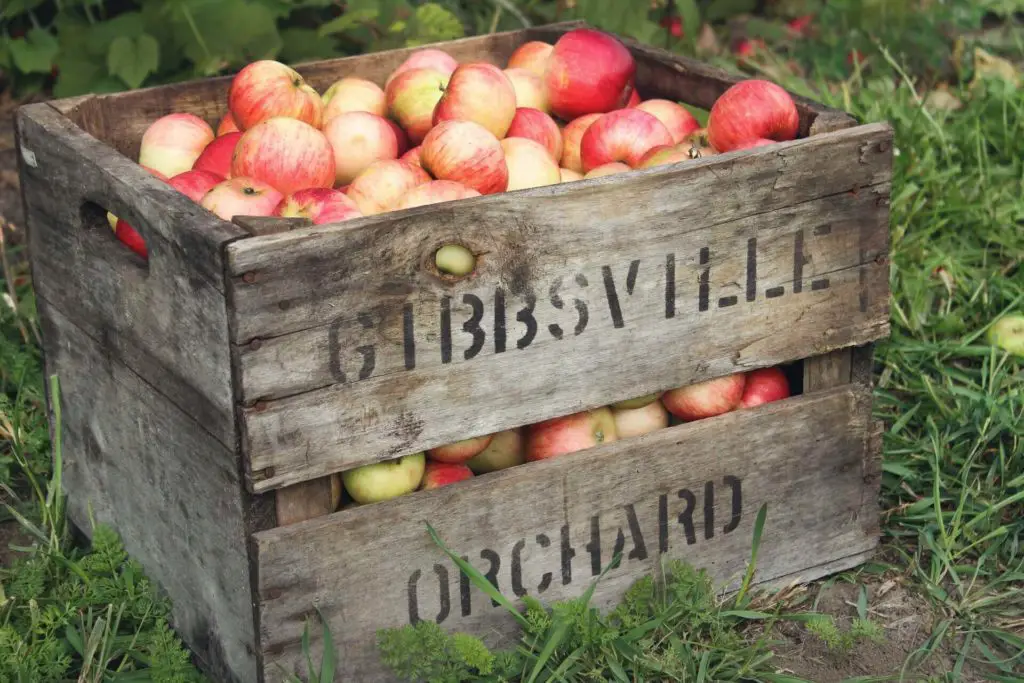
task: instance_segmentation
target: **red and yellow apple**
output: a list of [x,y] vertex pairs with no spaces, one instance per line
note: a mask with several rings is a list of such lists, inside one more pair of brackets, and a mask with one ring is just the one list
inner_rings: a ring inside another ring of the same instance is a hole
[[661,401],[671,414],[686,421],[693,421],[726,413],[738,408],[742,399],[746,382],[746,373],[737,373],[670,390],[663,394]]
[[333,150],[335,170],[335,185],[345,185],[350,183],[369,166],[376,161],[394,159],[398,158],[398,140],[391,126],[386,119],[375,114],[361,111],[351,111],[338,114],[324,125],[323,132]]
[[746,380],[741,400],[741,407],[748,408],[790,397],[790,388],[786,376],[781,369],[772,367],[753,370],[746,374]]
[[539,110],[546,113],[550,111],[542,78],[533,72],[523,68],[510,68],[503,71],[514,88],[517,108],[522,108],[526,107]]
[[662,396],[664,392],[654,393],[621,401],[614,403],[609,406],[614,410],[625,410],[641,408],[650,404],[657,400]]
[[795,139],[799,128],[799,116],[795,103],[787,91],[772,82],[758,79],[749,79],[738,82],[726,90],[715,102],[710,111],[707,128],[708,137],[711,145],[721,153],[743,148],[760,139],[778,142]]
[[518,137],[510,137],[500,141],[508,171],[507,191],[557,184],[562,181],[559,167],[546,148],[534,140]]
[[658,145],[673,145],[672,134],[655,116],[639,109],[622,109],[603,115],[589,126],[581,139],[580,150],[583,171],[587,172],[599,166],[613,162],[622,162],[632,167],[636,167],[647,152]]
[[429,458],[438,462],[460,464],[470,460],[484,450],[491,442],[493,435],[489,434],[481,436],[465,439],[449,444],[428,450],[427,454]]
[[633,169],[626,164],[621,162],[610,162],[594,168],[583,175],[584,179],[597,178],[631,171]]
[[505,191],[508,185],[509,175],[501,144],[497,137],[483,126],[472,121],[451,120],[442,122],[431,130],[424,138],[421,153],[421,166],[436,179],[456,181],[483,194],[491,194]]
[[126,222],[122,219],[118,219],[116,223],[114,231],[115,237],[131,250],[144,260],[148,260],[148,252],[146,244],[144,240],[140,234]]
[[239,128],[230,111],[220,118],[216,131],[216,135],[219,136],[234,132],[239,132]]
[[246,131],[264,121],[277,117],[287,117],[299,120],[317,129],[322,125],[324,104],[322,98],[303,78],[297,71],[279,61],[264,59],[249,63],[236,74],[231,83],[228,95],[229,110],[240,130]]
[[546,70],[548,61],[554,49],[554,45],[540,41],[529,41],[516,48],[510,56],[507,64],[507,68],[522,68],[530,71],[539,77],[543,78]]
[[386,115],[387,105],[385,93],[375,82],[356,77],[345,77],[336,81],[325,90],[322,96],[324,104],[323,120],[325,124],[337,115],[347,112],[356,111],[368,112],[382,117]]
[[691,161],[690,151],[686,143],[675,146],[670,146],[664,145],[653,148],[641,159],[638,168],[650,168],[655,166],[672,164],[684,161]]
[[420,144],[427,133],[434,125],[433,120],[434,111],[449,82],[449,76],[435,69],[423,68],[414,68],[403,72],[388,83],[385,89],[389,116],[395,120],[407,133],[411,144],[415,145]]
[[562,129],[563,149],[560,166],[579,173],[585,173],[582,166],[580,145],[583,137],[590,126],[603,115],[599,113],[595,113],[582,116],[571,121]]
[[687,109],[675,102],[664,99],[652,99],[638,103],[635,108],[651,114],[660,120],[669,131],[672,136],[674,145],[683,142],[692,133],[700,128],[700,124]]
[[524,460],[524,442],[521,430],[515,429],[496,433],[486,448],[470,460],[465,463],[475,474],[483,474],[523,464]]
[[562,133],[557,124],[549,115],[537,109],[525,107],[518,107],[505,138],[526,138],[536,141],[546,148],[557,163],[562,159],[563,146]]
[[392,81],[405,72],[414,69],[425,68],[435,70],[446,76],[450,76],[459,65],[457,60],[442,50],[435,48],[423,48],[414,51],[389,75],[385,82],[385,91]]
[[614,417],[610,408],[603,407],[551,419],[529,426],[526,430],[525,449],[527,461],[535,461],[560,456],[579,451],[604,443],[612,442],[618,439]]
[[339,222],[363,216],[354,200],[338,190],[327,188],[307,188],[286,196],[275,209],[274,215],[285,217],[302,217],[310,219],[314,225]]
[[492,64],[481,62],[461,64],[452,74],[433,113],[434,126],[447,121],[472,121],[482,126],[499,139],[505,136],[516,112],[516,95],[513,85],[503,71]]
[[420,490],[431,490],[469,479],[474,476],[472,470],[464,464],[454,464],[427,460]]
[[636,408],[612,409],[617,434],[620,439],[646,434],[667,427],[669,423],[669,413],[660,401],[656,400],[646,405]]
[[196,203],[200,203],[205,194],[225,179],[220,176],[210,172],[198,169],[194,169],[175,176],[168,181],[171,186],[187,196]]
[[410,163],[421,168],[421,162],[420,155],[422,147],[421,146],[417,146],[410,149],[400,156],[400,160]]
[[238,141],[242,136],[242,132],[235,132],[222,135],[210,142],[193,164],[192,169],[206,171],[218,175],[223,179],[231,177],[231,167],[233,154]]
[[577,172],[566,168],[560,168],[560,182],[564,183],[569,182],[573,182],[584,178],[583,174]]
[[424,453],[420,452],[395,459],[360,466],[341,473],[344,487],[354,501],[360,504],[380,502],[413,492],[420,486],[425,472],[426,459]]
[[435,180],[417,186],[405,194],[403,198],[394,206],[394,210],[399,210],[481,196],[479,192],[458,182],[446,180]]
[[203,151],[215,137],[214,131],[204,120],[193,114],[187,113],[174,113],[160,117],[148,126],[142,137],[138,162],[168,177],[190,170]]
[[367,216],[379,214],[397,208],[398,203],[408,196],[413,188],[431,181],[430,176],[419,166],[402,160],[386,160],[373,163],[356,178],[348,187],[346,193],[357,205],[362,213]]
[[232,178],[221,182],[209,190],[202,198],[201,205],[224,220],[230,221],[235,215],[250,216],[271,216],[283,197],[282,193],[266,182],[253,178],[237,175]]
[[548,61],[544,77],[547,97],[553,113],[562,119],[568,121],[590,113],[605,113],[624,107],[630,99],[636,67],[632,54],[617,38],[605,32],[589,28],[581,28],[567,32],[556,43]]
[[268,183],[283,194],[290,194],[302,189],[314,187],[333,187],[336,178],[334,152],[326,136],[318,129],[298,119],[287,117],[273,117],[245,130],[235,149],[231,169],[231,175],[252,178]]
[[625,108],[634,108],[642,102],[642,99],[639,93],[636,89],[633,89],[630,96]]

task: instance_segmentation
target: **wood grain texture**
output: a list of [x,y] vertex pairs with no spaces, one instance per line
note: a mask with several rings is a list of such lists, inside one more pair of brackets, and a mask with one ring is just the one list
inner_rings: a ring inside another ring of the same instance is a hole
[[[836,180],[790,186],[789,177],[737,165],[729,172],[693,174],[676,183],[625,182],[516,201],[513,193],[452,204],[340,229],[309,229],[236,243],[228,247],[233,271],[252,274],[233,279],[238,328],[255,332],[255,320],[274,330],[301,323],[290,314],[300,308],[311,323],[336,316],[330,324],[252,342],[238,348],[244,424],[243,448],[256,492],[382,459],[744,369],[780,363],[875,340],[888,332],[888,272],[876,259],[886,253],[888,241],[888,168],[876,166],[858,190]],[[476,276],[456,284],[441,282],[423,267],[444,241],[461,241],[479,255]],[[868,160],[888,128],[873,133],[848,131],[861,142],[847,148],[848,158]],[[710,210],[702,179],[716,176],[724,205]],[[794,196],[789,204],[768,188],[781,182]],[[838,192],[819,198],[807,197],[806,185]],[[796,155],[787,165],[797,177],[803,164]],[[523,313],[533,296],[532,317]]]
[[[179,192],[80,130],[47,104],[22,107],[17,115],[21,163],[21,176],[32,255],[33,280],[38,293],[70,317],[77,326],[171,400],[230,449],[234,449],[235,433],[226,306],[223,290],[222,244],[248,233],[208,213]],[[143,235],[150,255],[148,265],[117,241],[105,220],[105,208],[124,218]]]
[[97,523],[108,525],[120,534],[126,550],[173,601],[173,625],[216,681],[251,683],[257,679],[254,615],[238,458],[105,348],[92,339],[45,298],[39,300],[47,373],[59,376],[63,419],[64,488],[68,495],[68,515],[79,528],[91,536],[90,513]]
[[864,389],[845,386],[597,447],[584,452],[485,475],[469,481],[257,534],[254,541],[260,569],[258,596],[262,618],[261,645],[265,666],[303,673],[299,642],[305,618],[315,603],[327,617],[337,646],[341,680],[387,681],[375,647],[375,630],[431,618],[448,630],[475,633],[494,646],[509,646],[514,622],[479,591],[462,582],[458,570],[429,539],[424,522],[431,522],[452,550],[466,557],[512,599],[527,593],[547,603],[580,595],[620,549],[623,563],[598,584],[593,603],[604,609],[614,603],[632,582],[655,569],[663,554],[707,568],[718,583],[734,588],[746,566],[757,508],[767,503],[767,518],[757,566],[758,582],[814,576],[863,559],[877,543],[873,521],[859,516],[866,486],[860,475],[870,417],[870,396]]
[[276,526],[283,526],[332,513],[337,510],[340,503],[342,483],[340,475],[329,475],[276,490]]

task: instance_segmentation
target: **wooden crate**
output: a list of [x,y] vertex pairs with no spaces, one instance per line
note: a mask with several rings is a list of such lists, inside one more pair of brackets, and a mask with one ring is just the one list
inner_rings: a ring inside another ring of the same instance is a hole
[[[578,595],[619,548],[624,562],[599,585],[594,600],[605,606],[667,554],[708,568],[718,580],[733,582],[748,558],[754,515],[767,502],[768,513],[757,576],[761,583],[809,580],[862,562],[876,547],[880,433],[870,414],[871,343],[888,334],[888,232],[892,131],[798,97],[800,140],[612,177],[465,200],[315,228],[277,220],[219,220],[134,164],[142,131],[161,114],[188,110],[212,122],[224,113],[228,77],[109,95],[88,96],[22,107],[17,116],[22,180],[48,371],[61,377],[66,490],[72,519],[88,533],[88,514],[120,531],[127,548],[174,600],[174,624],[218,681],[280,681],[280,670],[302,671],[300,641],[305,618],[319,605],[338,642],[343,680],[386,681],[374,647],[375,629],[427,618],[498,641],[513,631],[511,620],[461,575],[426,535],[425,520],[511,596],[530,594],[547,601]],[[337,473],[358,465],[738,371],[788,363],[800,396],[374,505],[338,511]],[[627,41],[638,63],[637,86],[643,97],[667,97],[707,108],[736,78],[702,64]],[[505,63],[514,47],[533,38],[553,42],[574,23],[452,41],[441,46],[458,59]],[[318,90],[347,73],[382,81],[411,51],[406,49],[309,64],[299,69]],[[438,278],[429,266],[436,247],[454,241],[479,254],[476,274],[455,282]],[[146,239],[151,259],[145,264],[114,240],[103,218],[106,208],[127,219]]]

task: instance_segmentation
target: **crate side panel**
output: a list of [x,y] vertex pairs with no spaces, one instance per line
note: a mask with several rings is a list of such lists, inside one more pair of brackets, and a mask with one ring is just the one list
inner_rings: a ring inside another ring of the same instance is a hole
[[218,680],[247,683],[257,680],[254,619],[238,459],[190,418],[98,344],[45,299],[39,299],[47,372],[58,375],[61,392],[64,470],[63,479],[71,521],[91,535],[90,518],[119,532],[126,550],[165,591],[173,602],[173,625]]
[[[47,299],[108,352],[121,360],[232,450],[236,443],[226,302],[223,290],[224,273],[220,250],[222,243],[244,233],[216,218],[174,190],[80,131],[44,105],[19,117],[19,140],[22,150],[21,177],[32,254],[33,282],[40,297]],[[106,208],[124,217],[144,235],[149,253],[148,266],[117,241],[102,214]]]
[[815,568],[869,552],[877,543],[877,520],[863,517],[863,500],[874,492],[862,479],[870,409],[869,392],[846,386],[609,444],[583,452],[508,470],[447,487],[352,510],[256,535],[262,648],[266,666],[300,670],[302,621],[317,605],[330,622],[345,680],[386,681],[375,647],[375,630],[432,618],[448,630],[474,633],[498,646],[514,625],[506,612],[462,578],[458,569],[430,540],[424,522],[431,522],[447,545],[488,575],[510,599],[529,594],[547,603],[580,595],[620,550],[623,562],[598,584],[594,602],[603,609],[615,602],[632,582],[655,569],[664,555],[707,568],[716,581],[735,587],[746,567],[757,509],[767,503],[767,518],[756,569],[758,582],[794,575],[817,576]]

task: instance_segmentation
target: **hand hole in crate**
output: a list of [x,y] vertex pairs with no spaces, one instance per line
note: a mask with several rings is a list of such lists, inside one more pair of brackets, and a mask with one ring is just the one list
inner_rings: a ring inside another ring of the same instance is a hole
[[82,227],[93,243],[107,251],[107,258],[111,260],[118,259],[131,264],[148,274],[148,248],[141,234],[125,220],[118,217],[111,211],[93,202],[85,202],[80,209]]

